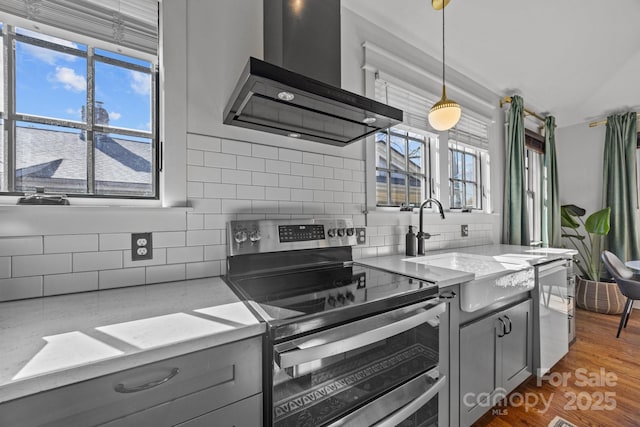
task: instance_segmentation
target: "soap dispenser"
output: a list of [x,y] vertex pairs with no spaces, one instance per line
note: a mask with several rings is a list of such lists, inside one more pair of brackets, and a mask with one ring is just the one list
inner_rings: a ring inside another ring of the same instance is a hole
[[417,240],[416,236],[413,231],[413,229],[411,225],[409,225],[409,227],[408,231],[406,235],[406,255],[409,256],[416,256],[417,252]]

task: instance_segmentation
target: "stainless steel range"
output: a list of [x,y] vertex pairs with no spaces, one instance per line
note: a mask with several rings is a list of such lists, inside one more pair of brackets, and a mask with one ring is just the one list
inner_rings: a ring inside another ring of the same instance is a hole
[[352,263],[352,246],[357,243],[352,221],[347,219],[302,219],[292,220],[231,221],[228,225],[228,267],[227,282],[267,325],[264,372],[265,425],[284,426],[339,426],[343,425],[420,426],[438,426],[438,394],[447,379],[439,373],[439,317],[448,307],[439,297],[437,285]]

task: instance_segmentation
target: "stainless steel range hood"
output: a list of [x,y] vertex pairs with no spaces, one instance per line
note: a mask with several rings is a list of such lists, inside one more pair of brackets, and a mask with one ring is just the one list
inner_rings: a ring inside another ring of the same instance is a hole
[[340,88],[340,0],[264,0],[264,41],[265,61],[251,57],[243,71],[224,112],[224,123],[338,146],[343,146],[402,122],[403,111]]

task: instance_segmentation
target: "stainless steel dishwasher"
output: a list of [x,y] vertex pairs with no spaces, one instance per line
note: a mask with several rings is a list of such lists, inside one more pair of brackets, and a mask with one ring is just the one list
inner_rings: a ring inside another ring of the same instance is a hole
[[568,351],[569,337],[568,339],[570,295],[567,284],[568,260],[556,260],[536,267],[537,292],[534,293],[534,301],[536,305],[536,313],[535,318],[534,363],[536,375],[540,377],[549,371]]

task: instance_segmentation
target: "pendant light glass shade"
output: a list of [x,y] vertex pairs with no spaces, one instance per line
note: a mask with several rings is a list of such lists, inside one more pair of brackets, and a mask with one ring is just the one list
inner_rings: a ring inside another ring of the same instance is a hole
[[443,78],[442,95],[441,99],[433,105],[429,112],[428,117],[429,124],[436,130],[443,131],[450,129],[457,124],[461,116],[461,109],[460,105],[446,97],[445,74],[445,28],[444,9],[449,2],[448,0],[432,0],[432,6],[437,10],[442,9],[442,39],[443,47],[442,74]]

